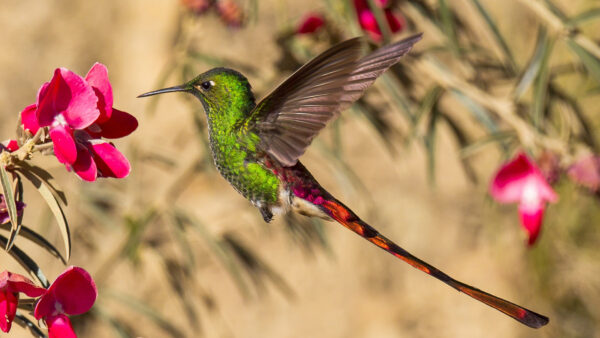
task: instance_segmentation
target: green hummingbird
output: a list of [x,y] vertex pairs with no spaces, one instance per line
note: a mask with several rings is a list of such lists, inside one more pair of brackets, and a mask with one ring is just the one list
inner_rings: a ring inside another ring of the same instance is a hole
[[316,135],[343,110],[355,102],[374,81],[387,69],[399,61],[423,35],[419,34],[381,48],[364,56],[362,38],[354,38],[335,45],[301,67],[267,96],[257,103],[247,79],[237,71],[226,68],[215,68],[199,75],[187,83],[146,93],[138,97],[142,97],[171,92],[186,92],[192,94],[200,100],[207,115],[211,152],[218,171],[236,190],[257,207],[266,222],[270,222],[274,215],[292,211],[305,215],[336,221],[401,260],[532,328],[538,328],[547,324],[548,318],[456,280],[429,264],[414,256],[384,236],[361,219],[351,210],[325,190],[298,160]]

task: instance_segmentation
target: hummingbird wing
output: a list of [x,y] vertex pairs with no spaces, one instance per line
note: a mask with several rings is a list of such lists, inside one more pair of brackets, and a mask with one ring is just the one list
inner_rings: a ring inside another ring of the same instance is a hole
[[337,44],[313,59],[294,73],[258,104],[247,119],[246,126],[260,137],[262,149],[275,158],[284,166],[293,166],[310,144],[312,140],[329,121],[336,117],[338,113],[356,101],[375,80],[379,76],[410,50],[415,43],[421,39],[422,33],[381,48],[363,58],[362,38],[354,38]]

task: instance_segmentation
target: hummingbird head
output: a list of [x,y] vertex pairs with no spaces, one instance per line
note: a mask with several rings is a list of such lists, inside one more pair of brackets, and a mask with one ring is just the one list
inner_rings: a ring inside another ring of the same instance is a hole
[[246,107],[252,109],[254,105],[255,99],[248,81],[242,74],[234,70],[226,68],[215,68],[197,76],[193,79],[181,85],[161,89],[145,93],[137,97],[144,97],[171,92],[185,92],[190,93],[197,97],[202,103],[207,113],[216,110],[221,110],[220,107],[235,108],[245,110]]

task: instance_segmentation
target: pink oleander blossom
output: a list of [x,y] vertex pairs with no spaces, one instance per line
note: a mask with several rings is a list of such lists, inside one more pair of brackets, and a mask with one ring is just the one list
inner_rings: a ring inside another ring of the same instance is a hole
[[19,274],[12,273],[4,270],[0,275],[0,329],[4,332],[9,332],[16,313],[19,297],[19,293],[23,293],[30,297],[38,297],[46,293],[46,289],[37,286],[29,279]]
[[300,23],[296,29],[296,34],[311,34],[316,32],[322,28],[325,25],[325,21],[322,15],[318,13],[307,13],[302,19]]
[[[382,38],[382,33],[376,19],[375,14],[371,11],[367,0],[353,0],[354,5],[360,26],[369,36],[373,41],[380,42]],[[390,1],[386,0],[377,0],[375,2],[377,6],[383,9],[383,13],[388,26],[391,33],[396,33],[402,31],[406,24],[403,16],[393,11],[389,8]]]
[[554,203],[558,198],[556,194],[547,182],[540,170],[524,153],[519,153],[515,158],[501,167],[496,174],[491,182],[490,191],[492,197],[501,203],[519,203],[518,209],[521,222],[522,225],[529,235],[528,244],[533,245],[537,239],[540,232],[546,203],[549,202]]
[[107,177],[122,178],[127,176],[131,170],[129,161],[110,143],[101,138],[115,139],[130,135],[138,126],[136,118],[129,114],[113,108],[113,94],[106,67],[102,64],[96,62],[84,78],[64,68],[57,69],[52,80],[40,87],[37,103],[26,107],[21,113],[23,128],[35,134],[40,127],[49,127],[49,132],[54,148],[54,153],[58,160],[84,180],[93,182],[98,177]]
[[47,324],[50,338],[76,337],[68,316],[81,314],[90,310],[94,303],[97,297],[97,289],[95,284],[88,272],[81,268],[71,266],[60,275],[56,279],[37,303],[34,312],[35,319],[44,319]]

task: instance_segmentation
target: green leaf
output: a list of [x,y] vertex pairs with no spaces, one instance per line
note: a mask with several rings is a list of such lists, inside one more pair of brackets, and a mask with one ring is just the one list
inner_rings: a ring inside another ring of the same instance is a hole
[[492,144],[500,141],[503,145],[505,141],[516,138],[515,132],[511,131],[502,131],[500,132],[492,133],[480,139],[473,142],[467,146],[463,147],[460,151],[460,156],[464,158],[469,157],[475,154],[479,151],[486,145]]
[[31,172],[24,169],[18,169],[36,188],[52,212],[56,221],[62,236],[65,248],[65,255],[67,262],[70,258],[71,250],[71,243],[69,226],[61,206],[50,188],[37,176]]
[[[8,253],[34,278],[45,288],[49,288],[49,283],[47,279],[41,269],[36,262],[32,259],[23,251],[19,247],[15,245]],[[8,243],[8,239],[0,234],[0,244],[6,245]]]
[[179,222],[190,224],[198,233],[208,247],[214,254],[218,261],[220,261],[232,278],[238,288],[244,297],[249,296],[249,290],[242,276],[238,267],[235,263],[230,255],[225,251],[216,238],[209,233],[203,223],[187,214],[183,209],[175,209],[174,212],[175,217],[179,218]]
[[541,58],[540,67],[534,86],[534,95],[532,105],[532,116],[534,125],[539,131],[542,127],[542,121],[544,117],[545,107],[546,107],[548,83],[550,75],[548,64],[554,44],[554,40],[548,39],[547,45]]
[[535,51],[532,57],[515,90],[514,96],[518,101],[523,95],[529,88],[537,77],[539,71],[547,50],[549,43],[547,32],[544,28],[540,28],[538,32],[537,42]]
[[504,53],[505,60],[512,71],[515,71],[517,67],[515,62],[514,57],[507,44],[505,40],[502,36],[497,26],[485,8],[479,0],[471,0],[480,14],[484,19],[492,33],[497,43],[500,47]]
[[596,8],[585,11],[577,15],[566,20],[565,24],[572,26],[578,26],[589,21],[595,20],[599,18],[600,18],[600,8]]
[[[66,266],[66,262],[67,263],[65,259],[55,247],[42,236],[36,232],[26,226],[21,225],[20,236],[25,238],[33,242],[41,247],[47,251],[55,257],[60,259]],[[10,226],[7,224],[0,225],[0,229],[10,231]]]
[[123,293],[108,289],[104,289],[102,293],[105,297],[114,299],[152,321],[155,324],[171,336],[176,338],[186,336],[177,327],[172,324],[158,312],[145,303]]
[[30,172],[36,176],[46,184],[61,201],[64,205],[68,205],[66,197],[64,192],[55,187],[52,182],[53,178],[51,174],[45,170],[37,166],[29,164],[25,162],[19,162],[17,170],[21,171],[21,172],[25,170]]
[[427,130],[424,139],[424,143],[427,153],[427,169],[428,179],[431,185],[435,185],[435,169],[436,165],[435,158],[435,150],[437,122],[439,115],[441,114],[435,104],[431,111],[430,118],[428,124]]
[[454,16],[447,3],[446,0],[438,0],[439,9],[439,13],[441,18],[442,24],[442,30],[446,35],[449,41],[451,48],[455,55],[460,55],[460,45],[459,45],[456,33]]
[[574,40],[569,38],[567,40],[567,44],[570,48],[579,58],[582,63],[588,71],[591,76],[600,84],[600,60],[591,54],[583,48],[577,44]]
[[12,181],[9,177],[5,167],[2,165],[0,165],[0,180],[10,220],[11,226],[10,236],[5,248],[6,251],[10,251],[10,250],[14,244],[14,241],[20,229],[19,218],[17,214],[16,202],[15,201],[15,196],[12,185]]
[[369,8],[374,15],[378,26],[380,31],[382,35],[382,42],[384,46],[389,43],[392,34],[383,10],[376,2],[376,0],[368,0]]
[[452,89],[451,92],[466,108],[470,110],[475,118],[487,129],[491,132],[498,132],[498,127],[491,114],[488,110],[460,91],[456,89]]

